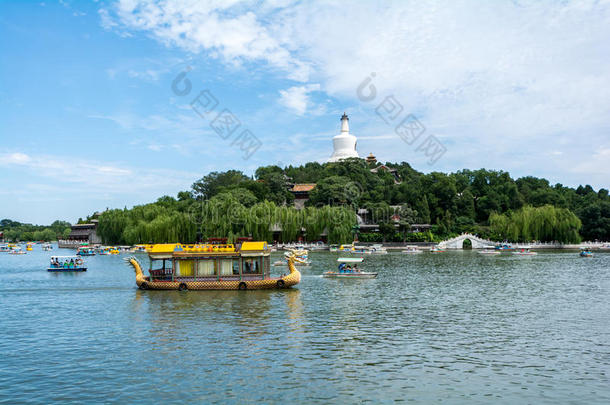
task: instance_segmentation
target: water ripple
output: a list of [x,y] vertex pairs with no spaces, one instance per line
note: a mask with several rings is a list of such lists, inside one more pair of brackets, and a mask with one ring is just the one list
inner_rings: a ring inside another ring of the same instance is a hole
[[89,259],[89,272],[77,275],[49,274],[44,270],[48,254],[36,251],[20,258],[0,254],[0,304],[4,311],[0,324],[0,403],[97,402],[145,403],[156,402],[265,403],[301,402],[314,403],[396,402],[507,403],[549,403],[553,402],[608,403],[610,397],[608,374],[610,367],[610,307],[609,254],[599,254],[591,260],[581,260],[572,253],[545,253],[526,260],[509,256],[488,258],[470,252],[409,256],[396,254],[367,258],[371,270],[381,272],[377,280],[327,280],[318,276],[333,266],[336,256],[326,253],[313,253],[314,266],[303,269],[303,280],[297,289],[282,291],[143,292],[134,288],[133,274],[118,257],[97,256]]

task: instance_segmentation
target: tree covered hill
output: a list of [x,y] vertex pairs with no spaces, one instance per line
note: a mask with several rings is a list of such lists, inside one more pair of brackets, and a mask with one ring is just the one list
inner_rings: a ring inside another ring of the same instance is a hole
[[[427,235],[429,241],[466,231],[501,240],[557,240],[576,243],[579,237],[586,240],[610,240],[610,199],[607,188],[596,191],[589,185],[572,188],[559,184],[551,185],[547,180],[533,177],[511,178],[508,172],[488,170],[463,170],[449,174],[434,172],[426,174],[416,171],[407,163],[368,163],[361,159],[348,159],[340,162],[320,164],[314,162],[299,166],[267,166],[258,168],[252,178],[236,170],[209,173],[194,183],[191,190],[178,193],[177,198],[164,196],[156,202],[126,210],[112,210],[101,213],[98,233],[109,243],[130,243],[178,240],[194,242],[199,231],[203,237],[224,236],[250,236],[271,241],[273,226],[279,225],[283,232],[281,239],[287,241],[295,239],[301,228],[307,228],[305,238],[316,241],[327,228],[329,242],[346,242],[351,240],[356,223],[355,209],[365,208],[375,216],[385,240],[413,240],[406,225],[416,223],[433,224],[432,233]],[[292,208],[294,196],[288,189],[294,183],[316,183],[304,210]],[[506,224],[519,222],[511,228]]]
[[2,219],[0,222],[0,230],[4,235],[4,239],[10,241],[53,241],[58,239],[65,238],[69,235],[71,229],[70,227],[70,223],[58,220],[48,226],[27,224],[7,219]]

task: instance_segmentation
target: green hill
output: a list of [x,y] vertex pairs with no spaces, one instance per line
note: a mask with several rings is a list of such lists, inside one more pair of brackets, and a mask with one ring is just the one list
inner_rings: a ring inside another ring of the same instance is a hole
[[[350,242],[357,231],[361,240],[429,240],[433,241],[466,231],[497,240],[530,240],[578,242],[580,238],[587,240],[610,240],[610,200],[607,189],[594,190],[589,185],[572,188],[559,184],[551,185],[547,180],[533,177],[511,178],[508,172],[484,170],[463,170],[449,174],[434,172],[426,174],[416,171],[407,163],[368,163],[361,159],[349,159],[335,163],[310,163],[282,168],[277,166],[259,167],[252,178],[236,170],[210,173],[195,182],[191,190],[178,193],[176,198],[165,196],[153,203],[126,209],[109,210],[101,214],[98,233],[107,243],[138,243],[174,241],[195,242],[199,237],[230,237],[250,236],[263,240],[294,241],[300,236],[309,241],[325,238],[331,243]],[[295,194],[290,191],[293,184],[316,184],[302,210],[294,208]],[[357,227],[356,212],[359,208],[377,225],[375,233]],[[432,224],[430,230],[424,233],[412,233],[410,224]]]

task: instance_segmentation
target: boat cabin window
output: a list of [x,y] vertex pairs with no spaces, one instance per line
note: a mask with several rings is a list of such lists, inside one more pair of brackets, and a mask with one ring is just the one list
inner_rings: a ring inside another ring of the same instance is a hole
[[173,270],[172,267],[172,259],[153,259],[150,263],[150,267],[149,272],[152,277],[165,277],[171,275]]
[[176,269],[176,273],[178,276],[185,277],[190,277],[194,276],[194,267],[195,261],[193,260],[177,260],[176,263],[177,264]]
[[261,259],[263,258],[258,257],[260,258],[243,258],[242,274],[261,274],[262,272]]
[[171,259],[158,259],[156,260],[151,260],[151,263],[150,270],[156,271],[154,270],[160,270],[171,269],[172,268]]
[[217,275],[216,267],[215,264],[215,260],[209,259],[205,259],[207,260],[199,260],[198,262],[197,269],[198,267],[197,275],[200,276],[210,276]]
[[239,275],[239,259],[220,259],[219,261],[220,275],[222,276]]

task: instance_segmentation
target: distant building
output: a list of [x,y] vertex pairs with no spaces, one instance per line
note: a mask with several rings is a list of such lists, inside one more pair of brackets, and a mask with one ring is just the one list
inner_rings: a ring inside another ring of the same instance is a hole
[[310,192],[316,187],[316,183],[306,183],[302,184],[293,184],[289,191],[295,196],[294,203],[294,207],[298,209],[304,208],[304,203],[308,200],[310,196]]
[[375,165],[377,163],[377,159],[376,158],[373,154],[374,153],[370,153],[367,157],[366,159],[366,163],[370,165]]
[[[379,224],[376,222],[382,222],[383,218],[379,221],[379,219],[373,217],[368,209],[364,208],[359,208],[356,212],[358,225],[360,232],[379,232]],[[397,210],[401,207],[396,205],[389,207],[394,213],[389,218],[390,221],[398,230],[401,218]],[[413,233],[418,232],[423,232],[431,229],[432,225],[428,224],[411,224],[409,232]]]
[[382,164],[372,169],[370,169],[370,172],[375,173],[377,173],[381,171],[385,171],[390,173],[394,176],[394,180],[395,184],[400,184],[401,180],[396,169],[388,167],[388,166]]
[[71,244],[81,243],[98,244],[102,242],[98,236],[96,232],[98,220],[92,220],[91,223],[85,224],[80,224],[72,225],[70,234],[68,238],[67,242]]
[[359,158],[356,148],[357,146],[357,138],[349,133],[349,119],[345,112],[341,118],[341,132],[333,138],[333,148],[334,148],[332,156],[327,160],[330,162],[335,162],[349,158]]
[[424,232],[430,230],[432,227],[432,225],[428,224],[411,224],[411,232]]

